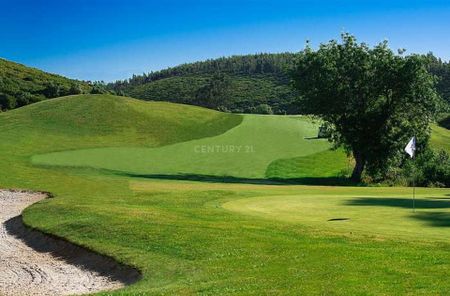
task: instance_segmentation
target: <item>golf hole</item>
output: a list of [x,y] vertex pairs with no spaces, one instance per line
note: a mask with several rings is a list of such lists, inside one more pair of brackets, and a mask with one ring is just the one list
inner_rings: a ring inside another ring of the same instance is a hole
[[351,219],[349,218],[332,218],[328,220],[326,220],[330,222],[331,221],[346,221]]

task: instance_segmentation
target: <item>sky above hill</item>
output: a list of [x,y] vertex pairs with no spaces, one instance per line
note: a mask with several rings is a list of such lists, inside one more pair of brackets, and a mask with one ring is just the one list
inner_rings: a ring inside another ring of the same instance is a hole
[[341,32],[353,33],[360,40],[372,45],[385,39],[389,40],[392,48],[406,48],[409,53],[425,53],[431,51],[445,60],[450,59],[450,0],[431,0],[425,1],[405,0],[401,1],[371,0],[310,1],[236,0],[159,1],[77,0],[59,1],[49,0],[0,0],[1,5],[0,14],[0,57],[73,78],[110,81],[127,78],[133,74],[157,70],[182,63],[237,54],[268,52],[300,51],[308,39],[314,45],[338,38]]

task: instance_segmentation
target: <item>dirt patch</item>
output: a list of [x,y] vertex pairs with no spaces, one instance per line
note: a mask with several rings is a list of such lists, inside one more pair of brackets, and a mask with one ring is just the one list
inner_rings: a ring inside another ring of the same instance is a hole
[[22,222],[21,213],[23,209],[32,204],[47,197],[44,193],[17,192],[0,190],[0,295],[59,295],[92,293],[100,291],[118,289],[128,284],[136,282],[140,277],[139,272],[132,268],[121,265],[109,258],[91,252],[62,240],[28,228]]

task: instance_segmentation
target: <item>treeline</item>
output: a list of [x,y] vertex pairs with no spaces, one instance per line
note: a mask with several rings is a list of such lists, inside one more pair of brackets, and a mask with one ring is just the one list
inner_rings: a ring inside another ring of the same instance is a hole
[[[129,79],[108,84],[106,88],[114,93],[146,100],[156,100],[190,104],[231,112],[291,114],[302,113],[301,107],[296,102],[298,97],[296,92],[291,86],[289,71],[293,67],[296,55],[292,53],[281,53],[279,54],[260,54],[228,57],[187,64],[141,75],[134,75]],[[428,53],[429,71],[438,77],[437,89],[446,101],[450,103],[450,64]],[[210,97],[205,99],[205,90],[212,87],[215,91],[206,92]]]
[[[72,80],[58,75],[51,74],[19,64],[0,59],[0,110],[12,109],[45,99],[68,95],[84,93],[110,93],[129,96],[139,99],[191,104],[224,111],[239,113],[261,113],[292,114],[303,113],[301,106],[297,103],[298,95],[295,89],[291,87],[290,70],[293,66],[296,54],[290,53],[268,54],[263,53],[250,55],[226,57],[181,65],[156,72],[145,73],[141,75],[134,75],[129,79],[109,83]],[[429,71],[438,77],[437,89],[446,101],[450,103],[450,64],[428,53]]]
[[435,75],[439,79],[436,86],[437,90],[444,99],[450,104],[450,62],[445,62],[438,58],[433,55],[432,53],[427,54],[429,66],[429,72]]
[[239,56],[223,57],[216,59],[209,59],[205,61],[201,61],[192,63],[188,63],[158,71],[140,75],[134,75],[129,79],[118,81],[109,85],[115,90],[119,90],[126,87],[139,85],[155,81],[166,78],[178,76],[201,75],[208,75],[218,73],[233,75],[277,74],[281,77],[286,78],[286,69],[292,66],[293,59],[295,58],[295,54],[291,53],[270,54],[264,53],[259,54],[247,55]]
[[88,93],[101,93],[106,92],[103,82],[87,82],[69,79],[62,76],[47,73],[40,70],[2,59],[0,59],[0,111],[5,111],[23,106],[46,99],[69,95]]

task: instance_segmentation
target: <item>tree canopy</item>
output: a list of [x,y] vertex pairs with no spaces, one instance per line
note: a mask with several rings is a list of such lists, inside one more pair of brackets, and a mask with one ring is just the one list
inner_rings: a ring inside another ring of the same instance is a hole
[[305,112],[316,115],[332,126],[331,139],[335,144],[343,146],[355,158],[355,166],[352,176],[353,181],[360,181],[364,170],[372,177],[383,176],[390,167],[400,165],[405,158],[403,151],[405,145],[412,136],[416,136],[420,147],[426,147],[430,133],[429,125],[442,105],[442,101],[436,90],[437,79],[429,73],[427,60],[424,56],[396,54],[388,46],[388,42],[383,42],[372,48],[363,43],[358,43],[354,36],[344,33],[340,42],[334,40],[321,45],[316,51],[308,45],[298,56],[292,75],[295,86],[301,96],[299,103]]

